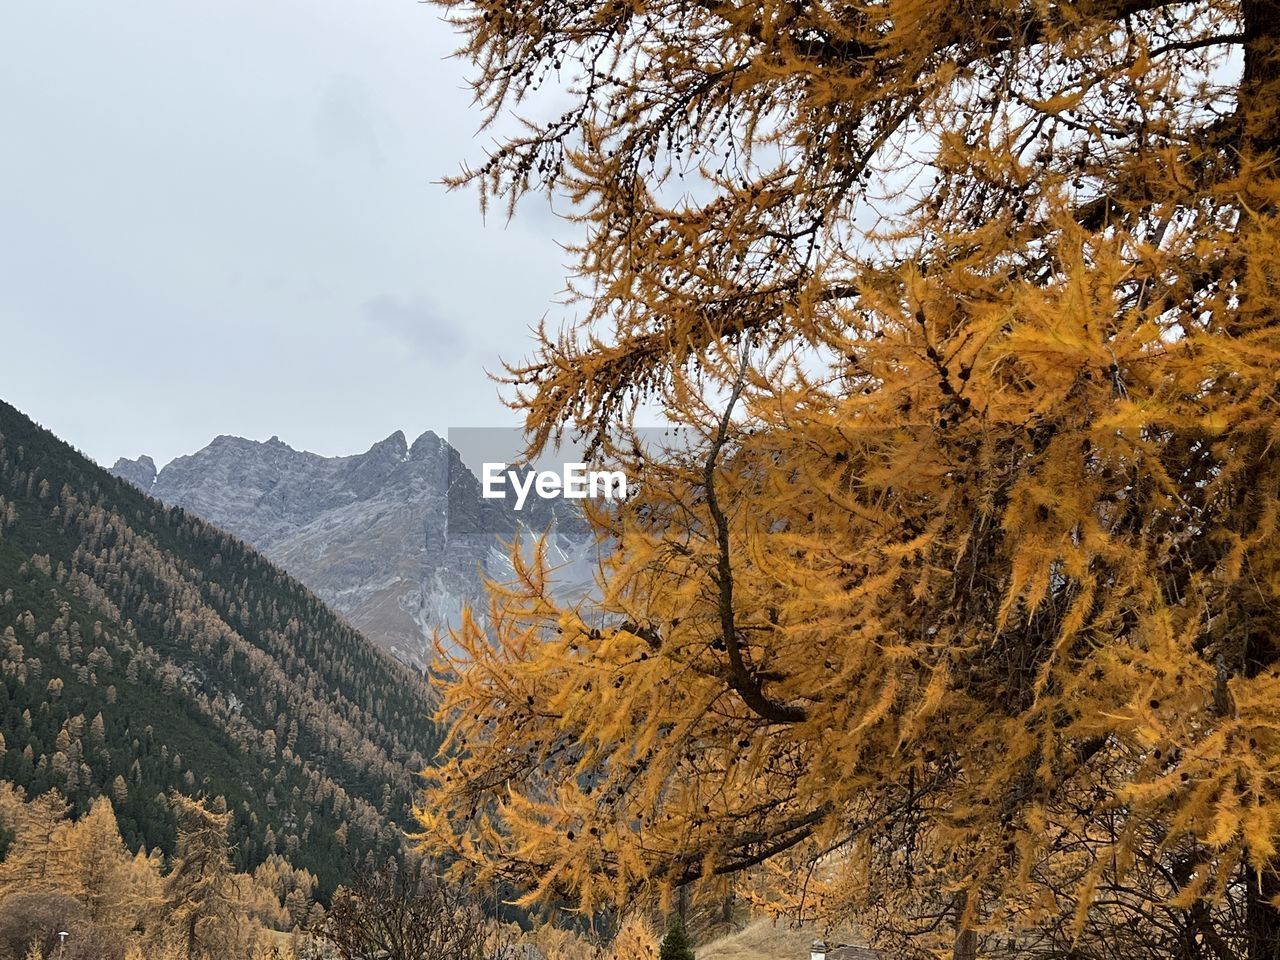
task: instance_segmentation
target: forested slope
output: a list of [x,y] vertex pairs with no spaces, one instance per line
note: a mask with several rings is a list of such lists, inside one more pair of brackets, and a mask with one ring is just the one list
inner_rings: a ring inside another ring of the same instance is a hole
[[226,798],[235,867],[248,870],[275,851],[318,875],[322,894],[344,878],[357,860],[388,854],[399,844],[413,798],[413,775],[433,752],[436,740],[424,683],[369,644],[306,589],[238,540],[181,510],[163,506],[100,468],[5,403],[0,406],[0,777],[24,786],[30,796],[57,787],[80,813],[100,793],[112,796],[126,843],[171,852],[176,830],[167,793]]

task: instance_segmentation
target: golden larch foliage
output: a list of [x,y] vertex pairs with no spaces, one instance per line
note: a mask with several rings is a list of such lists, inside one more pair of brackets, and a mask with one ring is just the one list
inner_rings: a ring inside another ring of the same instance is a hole
[[[530,126],[457,181],[511,201],[536,188],[565,194],[585,232],[574,268],[583,321],[542,337],[536,357],[508,371],[535,452],[571,429],[641,482],[623,507],[594,515],[606,553],[599,604],[570,606],[556,600],[545,553],[514,554],[515,582],[495,587],[486,620],[466,619],[451,641],[441,717],[453,726],[445,764],[427,773],[422,842],[469,873],[523,890],[523,901],[625,908],[692,882],[705,897],[745,872],[757,903],[805,915],[878,917],[879,928],[1017,929],[1078,938],[1137,889],[1146,903],[1123,917],[1152,928],[1151,902],[1213,932],[1224,899],[1238,903],[1236,934],[1256,943],[1279,933],[1280,845],[1280,534],[1279,321],[1280,6],[1273,2],[863,0],[853,3],[554,0],[443,0],[478,67],[477,96],[494,113],[525,103]],[[638,411],[656,406],[688,431],[689,441],[660,451],[629,436]],[[555,75],[570,87],[570,108],[549,120],[536,115],[538,83]]]

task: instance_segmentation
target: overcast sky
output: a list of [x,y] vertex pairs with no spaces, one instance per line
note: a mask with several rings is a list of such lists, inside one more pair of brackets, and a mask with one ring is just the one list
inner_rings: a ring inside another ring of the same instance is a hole
[[514,423],[483,371],[529,353],[529,327],[544,316],[559,321],[564,255],[556,243],[573,235],[539,200],[525,205],[510,225],[501,214],[483,222],[473,192],[448,193],[436,181],[484,155],[463,62],[448,57],[458,42],[435,7],[409,0],[129,0],[5,0],[0,12],[0,396],[107,466],[121,455],[151,454],[160,465],[225,433],[265,439],[275,434],[293,446],[330,455],[361,451],[392,432]]

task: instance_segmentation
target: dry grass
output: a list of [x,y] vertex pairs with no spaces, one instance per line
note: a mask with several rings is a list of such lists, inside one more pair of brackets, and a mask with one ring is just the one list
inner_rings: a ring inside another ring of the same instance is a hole
[[[756,920],[741,931],[728,935],[696,948],[696,960],[808,960],[811,943],[823,934],[811,926],[791,927],[768,920]],[[848,931],[826,935],[829,942],[839,942],[852,939]]]

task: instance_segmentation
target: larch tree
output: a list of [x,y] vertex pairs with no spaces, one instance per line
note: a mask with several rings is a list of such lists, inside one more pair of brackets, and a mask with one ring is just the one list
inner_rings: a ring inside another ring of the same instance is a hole
[[178,944],[182,956],[188,960],[222,955],[233,938],[231,918],[237,907],[235,883],[231,868],[227,834],[231,814],[211,809],[205,802],[175,793],[169,797],[179,824],[175,862],[164,883],[165,911],[167,925],[178,932]]
[[0,868],[0,896],[10,893],[62,893],[74,895],[79,892],[80,852],[72,841],[72,825],[67,821],[68,805],[58,790],[50,790],[25,803],[18,809],[14,841]]
[[78,895],[85,908],[86,918],[95,925],[114,928],[127,932],[134,926],[141,908],[132,881],[134,863],[122,840],[113,806],[108,798],[100,796],[92,804],[89,810],[71,829],[69,839],[78,854]]
[[[598,605],[567,607],[549,587],[546,556],[515,557],[517,581],[494,591],[485,624],[467,618],[457,633],[441,712],[453,734],[420,811],[425,846],[471,873],[586,912],[743,875],[743,893],[785,910],[868,919],[909,938],[950,927],[958,953],[973,953],[975,931],[1061,931],[1049,949],[1126,924],[1179,956],[1217,946],[1257,960],[1280,958],[1280,640],[1275,613],[1280,587],[1280,349],[1277,149],[1280,145],[1280,4],[1274,1],[768,0],[438,0],[464,35],[480,101],[493,117],[521,109],[528,123],[458,180],[512,205],[530,190],[568,199],[584,233],[574,268],[582,322],[543,334],[535,357],[508,370],[534,453],[575,432],[640,483],[623,507],[594,516],[609,549]],[[630,438],[638,411],[656,406],[688,431],[687,441],[661,451]],[[1155,902],[1177,920],[1170,933],[1152,918]]]

